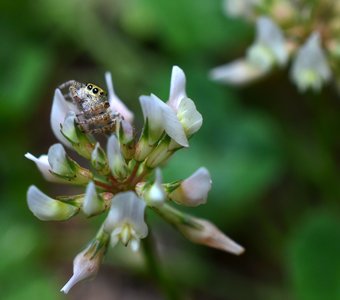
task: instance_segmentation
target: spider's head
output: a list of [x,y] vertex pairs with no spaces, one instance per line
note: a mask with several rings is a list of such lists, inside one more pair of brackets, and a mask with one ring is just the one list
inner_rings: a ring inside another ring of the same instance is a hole
[[90,83],[87,83],[86,85],[86,89],[87,93],[95,97],[107,97],[107,92],[98,86],[94,84]]

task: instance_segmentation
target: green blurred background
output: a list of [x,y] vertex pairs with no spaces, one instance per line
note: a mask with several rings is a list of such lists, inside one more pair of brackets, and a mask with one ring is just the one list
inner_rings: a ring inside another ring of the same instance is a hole
[[116,92],[136,114],[137,125],[142,121],[138,97],[153,92],[165,100],[168,96],[171,65],[179,65],[187,75],[187,93],[195,102],[204,119],[203,127],[192,140],[190,149],[178,152],[164,170],[164,179],[173,180],[186,177],[203,164],[211,171],[213,186],[207,205],[190,210],[191,213],[211,220],[246,248],[245,255],[237,257],[190,243],[156,217],[152,217],[152,228],[159,244],[160,261],[170,283],[180,289],[184,299],[251,300],[333,300],[340,299],[340,230],[339,207],[340,185],[339,97],[330,86],[318,94],[299,94],[283,71],[243,89],[220,85],[210,81],[207,75],[210,69],[242,55],[254,36],[253,27],[240,21],[225,18],[220,0],[70,0],[4,1],[0,2],[0,104],[1,139],[0,158],[1,169],[0,250],[0,299],[163,299],[161,292],[143,268],[142,259],[121,247],[111,250],[95,280],[75,287],[67,297],[58,292],[71,274],[73,258],[94,235],[98,222],[79,216],[65,223],[41,222],[32,215],[26,204],[26,190],[32,183],[51,195],[76,192],[44,182],[34,164],[23,157],[27,151],[37,155],[47,153],[48,147],[56,141],[49,126],[49,116],[54,88],[70,78],[104,86],[104,71],[111,70]]

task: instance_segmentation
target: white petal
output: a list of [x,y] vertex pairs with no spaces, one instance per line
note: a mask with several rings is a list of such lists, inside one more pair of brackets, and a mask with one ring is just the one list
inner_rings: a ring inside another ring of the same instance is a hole
[[180,204],[188,206],[197,206],[206,203],[209,190],[210,192],[212,181],[209,172],[205,167],[201,167],[194,173],[189,177],[183,181],[179,187],[171,193],[169,195],[170,198]]
[[[189,144],[182,125],[178,119],[176,114],[174,110],[155,95],[151,94],[151,96],[140,96],[141,103],[146,109],[146,105],[141,102],[148,103],[148,112],[150,117],[149,124],[155,137],[164,129],[165,131],[171,138],[184,147],[188,147]],[[145,115],[147,112],[145,109]],[[154,122],[154,124],[151,123]]]
[[48,161],[52,171],[57,174],[59,175],[66,176],[73,176],[75,175],[75,171],[70,167],[66,154],[64,147],[59,143],[58,143],[51,146],[48,151]]
[[104,226],[105,231],[112,232],[116,227],[120,227],[126,223],[131,225],[136,232],[139,238],[142,238],[146,236],[148,231],[147,226],[144,220],[145,202],[141,199],[132,191],[116,194],[112,200],[110,211],[105,221]]
[[159,102],[157,97],[149,96],[141,96],[139,98],[144,118],[144,121],[148,120],[148,136],[149,140],[148,141],[151,145],[158,141],[164,130],[164,124],[161,101],[160,99]]
[[82,208],[85,214],[89,216],[91,216],[101,212],[104,208],[104,204],[102,200],[98,197],[96,190],[95,185],[91,180],[87,186],[85,195]]
[[77,213],[79,209],[76,207],[54,199],[48,196],[41,192],[38,188],[34,186],[30,186],[27,193],[27,201],[29,208],[35,216],[41,220],[47,221],[52,220],[59,221],[68,219]]
[[158,206],[163,204],[165,200],[166,196],[165,190],[164,189],[162,185],[162,179],[161,170],[157,167],[155,174],[155,180],[149,188],[147,188],[143,196],[144,200],[146,201],[148,205],[153,206]]
[[181,100],[185,97],[187,97],[186,92],[186,78],[184,73],[182,69],[177,66],[173,66],[171,78],[170,91],[169,99],[168,103],[176,112]]
[[108,140],[107,147],[107,156],[109,163],[110,168],[114,176],[118,178],[119,179],[124,179],[127,175],[127,166],[124,158],[121,152],[119,141],[115,135],[111,135]]
[[189,137],[193,134],[199,130],[202,125],[203,120],[202,115],[198,112],[194,103],[191,99],[187,98],[183,98],[178,108],[177,115],[177,116],[183,127],[185,131],[186,136]]
[[263,70],[260,70],[257,66],[250,62],[244,59],[239,59],[232,62],[215,68],[211,70],[209,75],[212,80],[235,85],[243,85],[253,81],[260,78],[264,76],[267,72]]
[[63,124],[65,118],[67,113],[70,111],[75,111],[76,113],[77,109],[76,106],[66,100],[59,89],[56,89],[55,92],[52,106],[50,119],[52,130],[55,135],[59,141],[60,141],[64,144],[69,147],[71,147],[71,145],[63,135],[61,134],[60,129],[60,125]]
[[76,125],[75,126],[76,115],[74,111],[70,111],[66,114],[65,119],[62,125],[62,131],[65,136],[69,139],[75,143],[78,143],[79,141],[77,134]]
[[66,181],[52,174],[50,171],[51,168],[48,161],[48,156],[46,155],[42,155],[38,158],[29,153],[26,153],[25,156],[28,159],[33,161],[36,165],[43,176],[47,181],[59,183],[65,182]]
[[132,239],[130,242],[130,246],[132,251],[135,252],[137,252],[139,250],[140,246],[140,240],[138,239]]
[[126,120],[131,123],[133,122],[134,116],[133,114],[127,107],[118,97],[115,92],[113,87],[112,76],[110,72],[105,72],[106,85],[107,83],[109,101],[111,109],[120,113],[124,118]]
[[184,147],[188,147],[189,145],[188,141],[186,136],[182,125],[178,119],[176,114],[174,110],[157,97],[154,94],[150,96],[154,97],[161,107],[162,108],[163,124],[166,133],[174,140],[179,144]]
[[323,83],[329,81],[331,78],[331,71],[329,66],[327,60],[324,50],[322,48],[319,34],[315,32],[311,35],[303,46],[299,49],[293,62],[291,76],[293,80],[298,86],[301,91],[305,91],[309,88],[316,90],[320,89]]

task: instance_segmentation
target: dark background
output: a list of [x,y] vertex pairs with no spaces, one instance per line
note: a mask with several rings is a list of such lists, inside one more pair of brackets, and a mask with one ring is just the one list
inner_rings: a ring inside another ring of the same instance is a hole
[[[99,221],[86,219],[80,215],[65,223],[41,222],[32,215],[26,204],[26,189],[33,183],[51,196],[64,192],[63,187],[44,182],[34,164],[23,157],[26,151],[38,156],[47,152],[50,145],[57,142],[48,123],[54,88],[69,79],[95,83],[104,87],[104,71],[111,70],[117,95],[135,112],[137,126],[141,124],[142,118],[138,100],[139,95],[153,93],[167,100],[172,65],[179,65],[187,75],[187,93],[195,102],[204,119],[203,127],[191,141],[191,149],[179,151],[164,169],[165,180],[185,178],[202,165],[210,170],[214,185],[206,205],[187,211],[211,220],[246,248],[245,255],[237,257],[190,243],[157,217],[151,216],[152,229],[159,243],[160,262],[171,284],[181,290],[186,299],[240,300],[244,299],[297,300],[340,300],[340,232],[339,209],[340,182],[339,163],[340,98],[330,85],[319,93],[299,94],[284,70],[247,87],[233,88],[208,81],[208,70],[243,55],[254,36],[254,26],[227,18],[223,13],[221,1],[185,0],[83,0],[4,1],[0,3],[0,112],[1,134],[0,161],[1,166],[0,197],[0,298],[13,300],[30,299],[65,299],[59,290],[71,274],[73,258],[94,235]],[[145,272],[141,256],[132,254],[123,247],[117,247],[109,252],[97,278],[93,281],[75,286],[66,299],[163,299],[153,279]]]

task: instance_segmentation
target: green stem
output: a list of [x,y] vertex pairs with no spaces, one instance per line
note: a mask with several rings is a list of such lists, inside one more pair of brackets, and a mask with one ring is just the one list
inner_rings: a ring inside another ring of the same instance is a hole
[[180,300],[181,298],[178,292],[174,287],[167,279],[164,275],[163,271],[157,258],[157,254],[155,250],[156,250],[154,245],[151,232],[149,232],[148,236],[142,240],[142,244],[144,252],[146,266],[147,266],[150,276],[154,278],[157,282],[159,286],[162,290],[168,300]]

